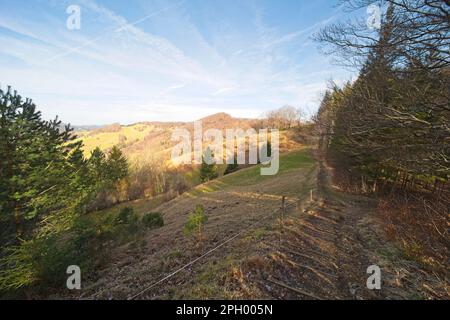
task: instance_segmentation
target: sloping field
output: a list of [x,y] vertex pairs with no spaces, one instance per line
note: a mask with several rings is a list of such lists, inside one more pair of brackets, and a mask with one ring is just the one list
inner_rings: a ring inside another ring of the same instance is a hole
[[[86,284],[81,298],[130,298],[145,287],[154,283],[237,234],[242,233],[241,235],[196,263],[138,296],[142,298],[169,298],[175,295],[190,295],[179,290],[181,284],[188,284],[203,266],[216,263],[220,265],[227,260],[230,252],[239,251],[240,241],[247,239],[253,232],[259,232],[268,225],[264,221],[275,221],[272,214],[280,208],[282,196],[286,196],[287,202],[295,206],[309,195],[309,191],[313,188],[316,175],[316,165],[308,149],[300,149],[281,156],[279,173],[274,176],[259,176],[259,166],[247,168],[206,184],[200,185],[196,189],[160,206],[155,210],[163,213],[165,224],[162,228],[148,232],[144,239],[126,245],[116,249],[113,255],[113,261],[103,270],[98,272],[104,276],[96,283]],[[205,227],[205,241],[201,247],[183,234],[183,228],[189,214],[197,204],[202,204],[209,219]],[[136,207],[138,214],[144,208],[149,209],[141,205]]]
[[[320,157],[312,157],[311,150],[304,148],[282,155],[280,171],[276,176],[259,176],[259,167],[251,167],[202,185],[167,203],[136,202],[133,206],[138,213],[148,212],[154,207],[164,215],[165,226],[149,232],[141,239],[115,249],[112,261],[100,272],[101,278],[95,283],[85,281],[80,295],[70,298],[96,299],[431,299],[448,297],[448,287],[445,281],[423,269],[420,264],[404,257],[394,243],[388,241],[380,226],[375,199],[345,193],[334,187],[331,181],[331,171]],[[203,204],[209,219],[205,227],[205,241],[201,246],[185,236],[182,231],[188,215],[199,204]],[[378,265],[382,270],[382,290],[370,290],[366,287],[367,269],[371,265]],[[285,195],[287,207],[285,213],[281,215],[280,204]]]

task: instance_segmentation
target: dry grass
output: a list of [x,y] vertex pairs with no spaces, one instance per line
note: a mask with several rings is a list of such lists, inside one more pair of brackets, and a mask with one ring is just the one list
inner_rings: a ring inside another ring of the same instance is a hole
[[442,199],[436,199],[432,200],[427,196],[423,196],[397,195],[386,198],[380,200],[378,208],[383,224],[384,229],[389,238],[399,243],[405,256],[416,261],[429,268],[429,270],[444,274],[448,271],[448,261],[450,260],[449,249],[450,244],[448,230],[448,207]]
[[[241,231],[245,231],[242,236],[180,272],[166,281],[140,295],[138,299],[318,299],[322,298],[359,299],[419,299],[448,298],[448,289],[445,276],[437,275],[426,271],[419,262],[410,260],[395,244],[387,239],[377,215],[377,201],[363,196],[349,194],[338,190],[331,185],[330,177],[323,165],[293,160],[279,175],[262,179],[253,178],[252,167],[231,175],[224,182],[224,178],[199,186],[196,192],[185,194],[156,208],[164,214],[165,226],[146,234],[143,240],[114,249],[115,260],[102,271],[103,278],[82,293],[84,298],[126,298],[155,282]],[[181,232],[189,214],[199,202],[204,205],[208,217],[203,248],[196,247]],[[318,189],[315,201],[309,204],[291,207],[284,220],[283,228],[276,217],[262,219],[279,208],[282,195],[286,195],[289,202],[300,202],[308,198],[309,191],[312,187]],[[382,291],[370,291],[365,286],[367,277],[366,267],[377,263],[382,269]],[[291,156],[301,159],[308,150],[293,152]],[[410,254],[417,255],[421,251],[413,246],[408,249]],[[246,227],[255,223],[260,223],[247,231]],[[394,236],[398,231],[392,230]]]
[[[299,161],[296,168],[291,165],[289,169],[278,174],[261,180],[257,179],[254,183],[246,183],[247,176],[244,170],[254,170],[251,168],[243,169],[240,178],[234,178],[227,182],[227,187],[208,192],[200,192],[196,194],[185,194],[171,201],[162,204],[156,208],[148,201],[137,201],[133,206],[138,215],[143,210],[155,210],[162,213],[164,218],[164,226],[145,234],[145,246],[138,245],[131,248],[127,245],[115,249],[113,253],[114,259],[107,268],[108,272],[104,272],[106,279],[100,279],[102,284],[106,281],[108,285],[102,285],[102,290],[94,289],[85,294],[93,298],[107,298],[111,295],[119,298],[123,298],[137,291],[144,284],[150,284],[202,253],[184,235],[182,231],[188,216],[197,204],[202,204],[208,217],[208,221],[205,227],[203,251],[215,246],[252,224],[260,221],[279,208],[282,195],[288,196],[288,201],[296,201],[307,196],[309,188],[313,187],[316,168],[310,159],[305,162]],[[255,254],[254,245],[271,232],[259,225],[232,244],[228,245],[189,270],[185,270],[171,280],[145,294],[140,298],[167,298],[173,296],[188,298],[197,297],[243,297],[252,293],[250,288],[244,296],[233,296],[234,286],[239,285],[239,268],[246,258]],[[189,287],[189,291],[171,290],[172,286],[179,287],[181,283]],[[218,290],[223,287],[221,283],[226,280],[231,294]],[[296,154],[299,159],[305,159],[309,151],[305,149]],[[213,182],[202,185],[201,189],[206,187]],[[195,269],[196,277],[191,276]],[[228,255],[231,262],[227,263]],[[211,276],[218,277],[211,280]]]
[[[110,131],[99,129],[88,132],[84,132],[76,133],[79,135],[79,139],[83,141],[84,146],[83,151],[84,149],[85,156],[89,156],[91,151],[98,147],[103,150],[110,150],[114,145],[118,145],[122,143],[127,144],[133,144],[139,142],[144,141],[145,137],[156,130],[158,130],[153,126],[141,124],[135,124],[137,125],[125,126],[120,126],[118,130],[112,130]],[[125,137],[125,141],[121,140],[121,137]]]

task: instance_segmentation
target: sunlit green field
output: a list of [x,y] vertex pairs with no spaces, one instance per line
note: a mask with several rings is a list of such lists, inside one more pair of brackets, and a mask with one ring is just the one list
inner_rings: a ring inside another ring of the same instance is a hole
[[[189,192],[193,195],[201,193],[217,191],[227,187],[238,186],[245,186],[252,185],[273,177],[274,176],[261,175],[260,171],[262,164],[243,169],[207,183],[201,185]],[[280,175],[299,168],[314,166],[314,160],[311,155],[309,149],[303,148],[303,149],[280,155],[279,170],[276,176]]]

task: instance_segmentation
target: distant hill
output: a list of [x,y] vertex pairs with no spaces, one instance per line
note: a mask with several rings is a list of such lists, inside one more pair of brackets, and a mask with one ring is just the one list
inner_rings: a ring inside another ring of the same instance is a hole
[[72,126],[76,132],[81,131],[93,130],[98,129],[104,127],[104,125],[72,125]]
[[[83,141],[85,155],[89,156],[91,151],[98,146],[103,150],[107,151],[117,144],[132,162],[143,162],[154,159],[158,159],[169,160],[171,151],[176,142],[171,142],[172,131],[177,128],[187,129],[192,135],[194,126],[192,122],[140,122],[132,125],[121,125],[117,123],[109,125],[88,127],[84,130],[81,126],[76,128],[76,135]],[[224,113],[217,113],[201,119],[202,123],[203,131],[213,128],[224,130],[230,128],[240,128],[245,130],[252,127],[255,123],[254,119],[235,118],[228,114]]]
[[[74,125],[70,124],[70,127],[74,129],[74,132],[88,131],[95,130],[106,126],[104,125]],[[65,123],[61,123],[59,127],[60,130],[65,130],[65,127],[69,124]]]

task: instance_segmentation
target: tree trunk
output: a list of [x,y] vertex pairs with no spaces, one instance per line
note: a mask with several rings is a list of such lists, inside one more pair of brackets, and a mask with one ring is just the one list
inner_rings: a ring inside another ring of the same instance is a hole
[[18,240],[22,237],[23,233],[23,228],[19,204],[16,204],[15,207],[14,212],[14,216],[16,231],[16,239]]

